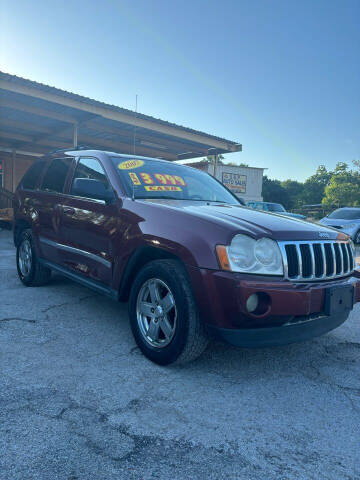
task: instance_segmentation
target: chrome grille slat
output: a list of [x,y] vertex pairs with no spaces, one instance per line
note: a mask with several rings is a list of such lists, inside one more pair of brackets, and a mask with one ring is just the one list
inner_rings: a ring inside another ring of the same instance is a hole
[[310,278],[313,279],[316,277],[315,259],[314,248],[314,244],[310,244],[309,247],[311,259],[311,274]]
[[325,278],[327,274],[327,264],[326,259],[325,248],[324,243],[320,243],[322,255],[323,261],[323,274],[321,278]]
[[284,275],[288,280],[305,282],[312,281],[329,280],[351,274],[354,268],[354,251],[349,241],[325,240],[315,241],[278,241],[284,265]]
[[335,278],[337,275],[337,268],[336,255],[335,250],[334,243],[330,243],[332,255],[333,261],[333,277]]
[[298,261],[298,265],[299,277],[302,277],[302,257],[300,248],[300,244],[296,244],[296,250]]

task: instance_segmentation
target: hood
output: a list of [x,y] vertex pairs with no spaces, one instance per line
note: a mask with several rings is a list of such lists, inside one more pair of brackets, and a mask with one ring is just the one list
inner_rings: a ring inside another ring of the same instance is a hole
[[177,211],[187,213],[192,217],[191,223],[194,217],[205,219],[225,228],[231,229],[235,233],[243,233],[248,234],[256,238],[267,236],[279,240],[296,240],[335,239],[342,234],[331,228],[299,219],[272,213],[264,212],[239,205],[222,204],[218,204],[214,202],[207,202],[179,200],[155,199],[142,200],[142,201]]

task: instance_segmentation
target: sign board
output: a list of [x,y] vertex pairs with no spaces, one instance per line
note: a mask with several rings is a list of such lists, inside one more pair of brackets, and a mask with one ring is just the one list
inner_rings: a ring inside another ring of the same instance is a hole
[[246,187],[247,177],[248,176],[237,173],[233,173],[223,172],[222,175],[222,183],[230,190],[234,193],[242,193],[242,194],[246,193]]

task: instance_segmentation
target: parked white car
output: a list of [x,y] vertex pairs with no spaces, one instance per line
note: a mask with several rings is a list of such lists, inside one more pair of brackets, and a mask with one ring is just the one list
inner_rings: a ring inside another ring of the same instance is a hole
[[339,230],[340,230],[350,236],[356,244],[360,244],[360,207],[346,207],[337,209],[327,216],[321,219],[319,223],[326,226],[330,226]]

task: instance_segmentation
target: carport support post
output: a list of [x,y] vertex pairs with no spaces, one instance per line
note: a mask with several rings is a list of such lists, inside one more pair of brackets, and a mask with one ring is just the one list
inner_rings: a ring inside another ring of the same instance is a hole
[[214,170],[213,175],[216,179],[217,166],[218,158],[218,156],[215,152],[214,159]]
[[16,177],[15,179],[16,171],[16,151],[14,148],[12,151],[12,191],[15,192],[16,186]]
[[78,124],[75,123],[73,126],[73,147],[76,148],[77,148],[78,144]]

